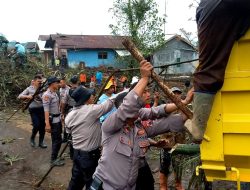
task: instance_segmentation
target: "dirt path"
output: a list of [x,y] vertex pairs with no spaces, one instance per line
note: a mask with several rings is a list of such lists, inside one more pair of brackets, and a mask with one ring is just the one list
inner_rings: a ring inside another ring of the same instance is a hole
[[[33,149],[29,144],[29,140],[32,126],[30,120],[29,115],[23,114],[18,114],[9,122],[5,123],[2,119],[7,117],[8,114],[1,112],[0,117],[1,120],[0,125],[0,139],[10,139],[14,138],[15,140],[11,143],[0,144],[0,185],[0,190],[29,189],[35,189],[31,186],[36,181],[40,179],[48,169],[50,165],[49,165],[51,149],[51,145],[50,136],[46,135],[45,141],[48,146],[48,149],[42,149],[37,147]],[[66,189],[70,178],[71,174],[72,163],[70,159],[65,158],[65,166],[61,167],[55,167],[49,175],[47,179],[43,185],[38,189]],[[19,157],[24,159],[13,163],[12,166],[4,164],[5,160],[3,158],[4,153],[13,156],[19,155]],[[36,140],[38,141],[38,137]]]
[[[33,149],[29,144],[29,140],[32,128],[30,118],[28,114],[18,113],[7,123],[5,121],[10,115],[14,110],[6,112],[0,112],[0,139],[15,139],[12,143],[8,143],[2,144],[0,141],[0,190],[6,190],[19,189],[23,190],[34,189],[33,184],[40,179],[49,168],[49,164],[51,149],[51,138],[47,133],[46,136],[45,141],[48,146],[48,149],[42,149],[37,147]],[[65,158],[65,166],[61,167],[55,167],[49,175],[46,180],[39,189],[66,189],[71,176],[72,161],[68,158]],[[157,172],[153,174],[155,178],[155,185],[156,189],[159,189],[158,175],[159,161],[156,155],[153,159],[149,159],[149,163],[152,170]],[[3,158],[4,153],[13,156],[19,155],[19,157],[24,159],[13,163],[12,166],[4,164],[5,160]],[[38,138],[35,140],[38,141]]]
[[[48,146],[48,149],[42,149],[37,147],[33,149],[29,144],[29,140],[32,128],[30,118],[28,114],[18,113],[7,123],[5,121],[10,115],[14,110],[6,112],[0,112],[0,139],[12,138],[16,139],[12,143],[8,143],[4,144],[0,143],[0,174],[5,174],[0,176],[0,190],[6,190],[19,189],[23,190],[30,189],[35,189],[31,186],[42,177],[49,167],[49,162],[51,150],[51,138],[47,133],[45,141]],[[71,176],[72,161],[68,158],[65,158],[65,166],[61,167],[55,167],[49,175],[46,181],[42,185],[39,189],[66,189]],[[159,154],[157,154],[157,151],[149,151],[148,158],[148,162],[153,172],[155,180],[155,189],[159,189]],[[25,159],[14,162],[12,166],[4,164],[4,160],[2,158],[4,153],[12,156],[19,155],[19,157]],[[170,188],[173,184],[172,179],[170,181]]]
[[[41,186],[40,188],[34,188],[34,184],[45,174],[49,167],[50,156],[51,152],[51,139],[47,133],[46,136],[45,141],[48,146],[48,149],[33,148],[29,145],[29,141],[32,128],[30,118],[28,114],[18,113],[12,118],[10,122],[4,122],[13,111],[7,113],[0,110],[0,180],[0,190],[13,190],[17,189],[22,190],[30,190],[34,189],[45,190],[64,190],[67,188],[71,175],[72,162],[67,156],[65,159],[65,165],[62,167],[55,167]],[[155,179],[155,189],[159,190],[159,155],[157,150],[155,151],[150,151],[147,155],[148,159],[147,159],[152,171]],[[13,165],[6,165],[6,162],[3,158],[6,154],[10,156],[17,156],[23,159],[13,163]],[[235,183],[228,186],[224,183],[214,184],[213,185],[213,189],[217,190],[235,189]],[[189,179],[191,174],[188,170],[183,178],[183,186],[187,188]],[[169,179],[168,185],[170,190],[174,189],[173,174]],[[3,144],[3,139],[16,139],[11,143],[7,142]],[[249,186],[243,189],[250,190]],[[70,151],[66,150],[66,154]]]

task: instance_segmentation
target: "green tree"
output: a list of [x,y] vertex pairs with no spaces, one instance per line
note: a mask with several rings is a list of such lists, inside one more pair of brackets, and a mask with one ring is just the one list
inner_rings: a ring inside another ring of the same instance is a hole
[[163,31],[163,27],[165,20],[166,14],[161,17],[158,14],[158,6],[154,0],[115,0],[113,6],[110,10],[113,14],[113,18],[116,22],[116,24],[109,24],[112,31],[112,34],[117,35],[126,36],[130,36],[135,44],[142,52],[147,57],[155,48],[163,43],[165,35]]

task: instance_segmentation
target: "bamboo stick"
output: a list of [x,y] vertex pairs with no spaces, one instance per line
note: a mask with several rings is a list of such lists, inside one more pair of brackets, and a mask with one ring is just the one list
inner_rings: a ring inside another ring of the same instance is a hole
[[[182,103],[180,99],[175,96],[173,92],[166,86],[161,78],[153,71],[151,76],[153,80],[157,83],[160,88],[165,94],[166,95],[170,98],[173,103],[175,103],[178,108],[190,119],[192,119],[193,115],[193,113]],[[137,61],[140,62],[145,59],[143,56],[133,43],[132,41],[127,38],[124,38],[123,42],[122,42],[123,44],[126,48]]]

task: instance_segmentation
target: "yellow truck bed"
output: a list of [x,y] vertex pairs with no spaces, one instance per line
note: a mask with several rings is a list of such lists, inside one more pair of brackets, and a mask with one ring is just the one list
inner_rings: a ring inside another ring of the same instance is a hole
[[[250,182],[250,29],[246,35],[234,44],[226,70],[225,79],[223,87],[216,95],[211,114],[208,122],[208,126],[205,134],[209,137],[210,141],[203,141],[201,145],[201,153],[202,165],[196,170],[204,169],[208,181],[219,180],[229,180]],[[238,189],[240,188],[238,183]]]

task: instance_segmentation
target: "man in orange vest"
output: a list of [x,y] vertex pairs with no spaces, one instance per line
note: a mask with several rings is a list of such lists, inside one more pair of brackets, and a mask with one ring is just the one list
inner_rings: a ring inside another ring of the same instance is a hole
[[79,80],[80,78],[80,83],[81,85],[85,85],[86,81],[86,73],[85,75],[82,71],[80,74]]

